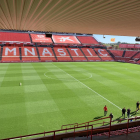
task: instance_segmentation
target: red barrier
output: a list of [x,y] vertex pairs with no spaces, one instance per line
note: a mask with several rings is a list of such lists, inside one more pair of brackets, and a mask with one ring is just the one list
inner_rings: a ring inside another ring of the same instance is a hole
[[135,48],[140,48],[140,44],[135,44]]
[[127,44],[119,44],[119,48],[127,48]]
[[130,48],[128,49],[140,48],[140,44],[119,44],[119,48]]
[[135,48],[135,44],[127,44],[127,47],[125,48]]

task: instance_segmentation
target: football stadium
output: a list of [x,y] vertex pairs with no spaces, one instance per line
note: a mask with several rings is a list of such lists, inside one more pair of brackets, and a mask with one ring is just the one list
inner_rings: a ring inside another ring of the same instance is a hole
[[140,43],[132,44],[124,43],[119,45],[119,49],[111,49],[99,41],[93,34],[105,35],[131,36],[136,37],[136,41],[140,41],[139,15],[140,11],[140,1],[136,0],[45,0],[0,0],[0,140],[79,140],[104,140],[108,139],[113,140],[131,140],[140,138],[140,113],[139,109],[140,91]]

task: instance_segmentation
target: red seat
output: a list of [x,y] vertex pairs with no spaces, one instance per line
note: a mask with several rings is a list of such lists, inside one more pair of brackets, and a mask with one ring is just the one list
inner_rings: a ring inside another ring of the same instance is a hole
[[3,47],[2,61],[9,62],[16,62],[20,61],[19,48],[20,47],[13,47],[9,46],[11,47]]
[[114,60],[107,51],[108,50],[95,48],[94,50],[95,50],[102,59],[104,61],[113,61]]
[[36,49],[35,47],[23,47],[21,48],[22,54],[22,61],[39,61]]
[[90,36],[76,36],[81,43],[84,44],[99,44],[99,43],[94,37]]
[[136,63],[140,64],[140,60],[136,62]]
[[40,57],[41,61],[56,61],[54,54],[51,47],[38,47]]
[[82,50],[90,62],[91,61],[100,61],[101,60],[92,48],[82,48]]
[[132,58],[135,58],[137,59],[140,58],[140,53],[137,54],[137,55]]
[[3,42],[8,42],[6,43],[10,42],[12,43],[21,42],[31,42],[30,39],[29,34],[25,33],[19,33],[5,32],[0,32],[0,41]]
[[110,50],[111,53],[116,57],[122,57],[124,51],[122,50]]
[[74,61],[86,61],[86,58],[85,57],[79,48],[68,48],[69,51]]
[[57,57],[57,60],[60,61],[72,61],[72,60],[66,49],[67,48],[54,48],[55,53]]
[[125,54],[124,58],[125,57],[130,58],[135,54],[138,52],[136,51],[126,51]]

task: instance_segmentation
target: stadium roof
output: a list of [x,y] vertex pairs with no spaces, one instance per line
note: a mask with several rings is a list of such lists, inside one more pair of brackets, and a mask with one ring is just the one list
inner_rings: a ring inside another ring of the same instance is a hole
[[0,0],[0,29],[17,30],[25,30],[58,32],[75,33],[100,34],[118,35],[135,36],[140,36],[140,0]]

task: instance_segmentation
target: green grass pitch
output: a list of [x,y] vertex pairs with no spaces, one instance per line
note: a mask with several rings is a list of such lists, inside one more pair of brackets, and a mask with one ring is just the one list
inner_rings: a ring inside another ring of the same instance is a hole
[[[60,129],[61,125],[73,123],[80,123],[93,120],[93,118],[103,116],[103,108],[106,104],[108,108],[108,116],[112,111],[115,119],[121,116],[121,108],[126,107],[131,109],[131,111],[136,111],[136,103],[140,98],[140,65],[130,64],[126,63],[112,62],[64,62],[54,63],[48,62],[50,63],[1,63],[0,66],[0,139],[36,133],[53,130]],[[20,82],[22,84],[20,87]]]

